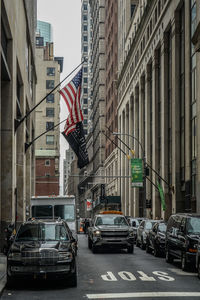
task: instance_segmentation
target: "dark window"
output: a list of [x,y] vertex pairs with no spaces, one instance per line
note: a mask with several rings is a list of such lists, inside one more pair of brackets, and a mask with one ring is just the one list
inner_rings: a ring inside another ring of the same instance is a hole
[[46,116],[49,117],[54,117],[54,108],[46,108]]
[[87,10],[87,4],[84,4],[83,7],[84,10]]
[[53,89],[54,87],[54,80],[46,80],[46,89]]
[[83,49],[84,52],[87,52],[88,51],[88,47],[86,46],[84,46]]
[[51,130],[49,129],[54,130],[53,126],[54,128],[54,122],[46,122],[46,130]]
[[54,135],[46,135],[46,144],[53,145],[54,143]]
[[54,103],[54,94],[51,94],[47,96],[46,101],[48,103]]
[[86,21],[87,21],[87,15],[83,15],[83,20]]
[[87,114],[89,112],[87,111],[89,110],[85,109],[83,110],[84,114]]
[[87,94],[88,93],[88,89],[86,88],[83,89],[84,94]]
[[53,67],[47,67],[47,75],[50,76],[55,76],[55,68]]
[[87,31],[87,25],[84,25],[83,27],[83,31]]
[[86,67],[83,68],[84,73],[87,73],[88,72],[88,68]]
[[88,41],[88,37],[86,36],[84,36],[83,39],[84,41]]
[[46,218],[53,218],[53,209],[52,205],[40,205],[38,206],[32,206],[32,217],[39,218],[41,217]]
[[84,104],[87,104],[88,103],[88,99],[86,98],[84,98],[83,101]]

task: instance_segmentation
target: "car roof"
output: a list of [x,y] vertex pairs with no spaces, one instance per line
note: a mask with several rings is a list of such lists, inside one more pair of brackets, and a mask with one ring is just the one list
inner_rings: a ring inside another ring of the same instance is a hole
[[57,219],[37,219],[33,218],[29,220],[22,223],[23,225],[28,224],[61,224],[66,223],[65,220],[59,218]]
[[108,213],[106,214],[98,214],[94,217],[101,217],[112,216],[116,216],[114,217],[119,216],[126,218],[125,217],[125,216],[121,214],[111,214],[113,213],[109,214]]

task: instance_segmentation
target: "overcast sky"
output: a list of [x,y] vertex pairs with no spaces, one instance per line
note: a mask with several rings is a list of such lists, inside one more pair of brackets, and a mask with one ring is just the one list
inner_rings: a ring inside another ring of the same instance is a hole
[[[65,78],[76,66],[80,64],[81,60],[81,0],[37,0],[37,19],[41,21],[47,22],[51,24],[53,29],[54,56],[59,56],[64,57],[64,66],[63,71],[61,75],[61,80]],[[68,148],[68,144],[62,135],[60,135],[60,146],[61,150],[60,169],[60,194],[62,194],[63,176],[63,163],[64,151]],[[66,106],[61,98],[61,109],[60,122],[66,118]],[[62,88],[69,80],[68,79],[62,84]],[[63,130],[64,124],[61,124],[61,131]]]

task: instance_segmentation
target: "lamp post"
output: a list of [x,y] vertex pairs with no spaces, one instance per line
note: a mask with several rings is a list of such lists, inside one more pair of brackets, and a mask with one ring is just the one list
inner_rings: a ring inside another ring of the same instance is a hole
[[[140,141],[134,136],[126,133],[114,132],[113,131],[113,135],[125,135],[130,137],[136,140],[140,146],[142,151],[142,156],[144,168],[144,172],[146,172],[146,160],[145,151]],[[144,173],[143,180],[143,187],[144,191],[143,202],[143,217],[146,217],[146,173]],[[123,143],[128,147],[124,142]]]

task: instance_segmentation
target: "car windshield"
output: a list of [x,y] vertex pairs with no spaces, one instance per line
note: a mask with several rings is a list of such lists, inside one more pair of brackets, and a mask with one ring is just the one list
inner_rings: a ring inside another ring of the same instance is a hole
[[194,217],[190,218],[189,217],[187,224],[187,232],[190,233],[196,234],[200,234],[200,218]]
[[16,236],[16,241],[56,241],[65,240],[63,241],[69,240],[69,238],[66,230],[64,226],[59,224],[22,224]]
[[158,225],[160,226],[158,228],[160,232],[166,232],[166,224],[162,223]]
[[105,216],[101,217],[97,217],[96,224],[94,224],[98,226],[101,225],[128,225],[126,219],[124,217],[120,216]]
[[147,223],[146,221],[145,228],[146,229],[150,230],[154,224],[156,222],[152,222],[148,221]]

